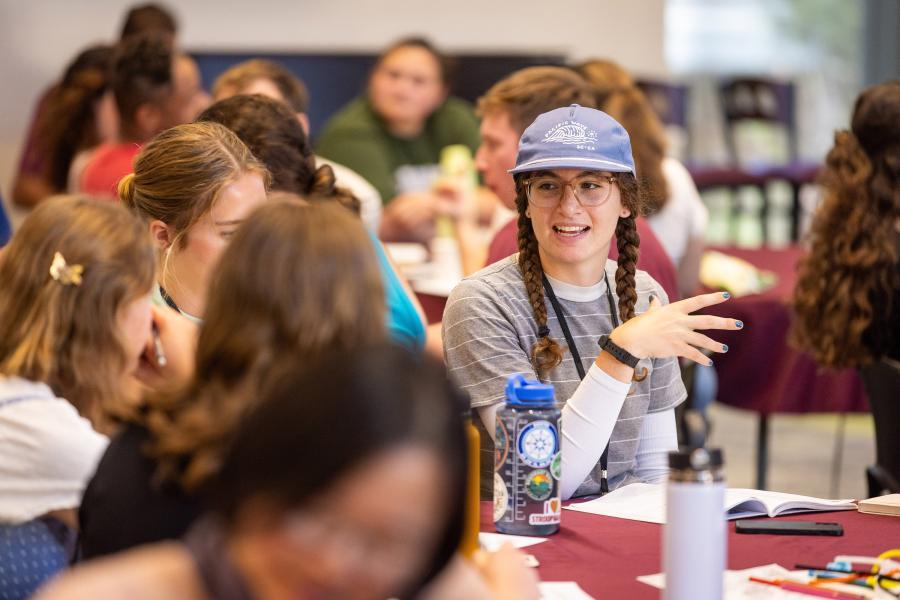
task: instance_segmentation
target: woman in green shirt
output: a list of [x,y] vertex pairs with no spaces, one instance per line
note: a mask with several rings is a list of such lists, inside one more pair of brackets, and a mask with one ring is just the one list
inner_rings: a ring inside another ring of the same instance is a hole
[[435,216],[445,210],[445,204],[430,190],[439,170],[438,164],[441,150],[448,145],[463,144],[475,152],[479,144],[478,122],[470,105],[462,100],[448,96],[446,60],[429,42],[421,39],[406,39],[393,44],[379,58],[370,77],[366,94],[352,101],[329,120],[318,139],[317,152],[323,156],[346,165],[360,174],[378,189],[386,205],[380,234],[385,239],[426,241],[433,236]]

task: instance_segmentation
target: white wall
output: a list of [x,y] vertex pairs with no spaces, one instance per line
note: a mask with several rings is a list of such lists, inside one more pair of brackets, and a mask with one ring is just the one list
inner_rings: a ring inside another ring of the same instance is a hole
[[[664,0],[540,0],[317,0],[251,0],[240,3],[215,0],[171,0],[168,5],[173,6],[181,24],[180,42],[187,50],[214,49],[336,51],[375,51],[401,35],[425,34],[446,51],[560,52],[577,59],[592,56],[608,56],[640,74],[659,75],[665,72],[663,53]],[[115,38],[129,0],[0,0],[0,185],[7,199],[23,136],[38,94],[59,75],[67,61],[88,44]]]

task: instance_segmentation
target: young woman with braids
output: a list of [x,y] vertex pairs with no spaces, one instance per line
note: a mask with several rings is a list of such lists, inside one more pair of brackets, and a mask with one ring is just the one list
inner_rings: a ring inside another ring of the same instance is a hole
[[[725,293],[714,293],[669,304],[660,284],[635,267],[640,245],[634,219],[643,211],[628,135],[619,123],[600,111],[573,105],[541,114],[522,135],[515,169],[520,253],[486,268],[461,283],[450,296],[443,319],[446,360],[452,377],[468,392],[490,432],[508,375],[524,373],[554,384],[558,400],[563,402],[562,497],[601,493],[635,481],[660,481],[667,472],[666,452],[677,447],[674,407],[686,397],[676,357],[685,357],[707,365],[711,362],[698,349],[724,353],[728,349],[695,329],[739,329],[744,325],[732,319],[688,314],[729,298]],[[615,231],[619,253],[617,262],[607,260],[610,242]]]

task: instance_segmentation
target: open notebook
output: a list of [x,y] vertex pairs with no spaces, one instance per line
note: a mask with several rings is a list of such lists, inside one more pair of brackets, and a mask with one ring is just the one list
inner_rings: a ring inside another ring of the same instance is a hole
[[[759,490],[733,488],[726,490],[723,509],[728,520],[758,516],[768,516],[773,517],[802,512],[821,512],[857,509],[854,500],[833,500],[783,493]],[[635,483],[618,489],[602,497],[587,502],[570,504],[567,509],[594,514],[661,524],[665,522],[666,509],[665,502],[665,485]]]

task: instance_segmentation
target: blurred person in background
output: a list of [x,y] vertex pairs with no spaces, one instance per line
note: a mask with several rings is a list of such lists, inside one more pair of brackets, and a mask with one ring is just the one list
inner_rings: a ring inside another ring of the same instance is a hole
[[[241,94],[260,94],[285,103],[293,110],[308,140],[310,131],[308,114],[309,106],[309,94],[303,82],[290,71],[278,63],[261,59],[252,59],[238,64],[230,68],[217,78],[213,86],[213,98],[216,102]],[[382,200],[377,190],[361,176],[352,170],[338,163],[313,155],[315,166],[324,165],[330,166],[334,173],[338,185],[347,188],[360,201],[360,215],[367,227],[377,234],[382,210]]]
[[[75,102],[71,109],[82,116],[87,105],[76,101],[73,95],[80,96],[93,107],[99,136],[94,144],[113,138],[118,133],[114,101],[108,92],[98,99],[91,90],[97,91],[100,79],[108,86],[109,73],[85,75],[80,74],[84,67],[93,71],[102,63],[108,70],[108,58],[95,52],[101,47],[94,46],[84,52],[67,68],[62,80],[41,95],[29,126],[20,163],[13,186],[12,201],[24,208],[33,207],[45,197],[66,191],[75,192],[77,186],[66,185],[68,180],[57,175],[61,165],[52,166],[47,152],[57,152],[57,159],[68,154],[74,157],[81,150],[90,147],[91,135],[85,120],[67,115],[59,102],[65,97],[66,103]],[[165,37],[173,46],[177,32],[177,22],[167,10],[156,4],[145,4],[129,9],[123,23],[120,40],[140,34],[157,33]],[[54,133],[50,133],[51,140],[44,140],[44,128],[60,131],[52,116],[48,115],[48,101],[55,96],[55,116],[74,120],[67,136],[61,140]],[[74,135],[83,124],[83,136]]]
[[366,94],[347,105],[327,122],[317,141],[317,150],[322,156],[346,165],[366,178],[379,192],[385,205],[379,236],[386,241],[414,241],[426,243],[435,236],[435,219],[441,215],[456,219],[464,218],[479,224],[490,220],[495,206],[492,196],[481,193],[471,200],[476,205],[474,209],[461,210],[453,199],[436,192],[433,187],[440,173],[439,163],[442,149],[460,143],[474,153],[479,144],[478,123],[470,106],[462,100],[448,96],[450,78],[446,59],[425,39],[410,38],[394,43],[380,55],[370,76]]
[[666,156],[667,142],[664,127],[645,96],[628,73],[622,67],[611,61],[597,59],[584,62],[576,68],[593,88],[596,98],[596,106],[620,122],[628,132],[632,141],[639,183],[643,187],[648,209],[647,221],[677,269],[679,297],[689,297],[698,291],[700,262],[703,249],[708,212],[688,171],[677,159]]
[[201,87],[199,71],[194,59],[173,49],[166,37],[160,34],[146,34],[126,38],[117,49],[113,64],[112,87],[119,114],[119,134],[117,140],[98,147],[84,168],[79,184],[79,191],[115,200],[117,184],[122,177],[132,171],[134,158],[141,151],[141,146],[160,132],[176,125],[189,122],[209,104],[209,97]]

